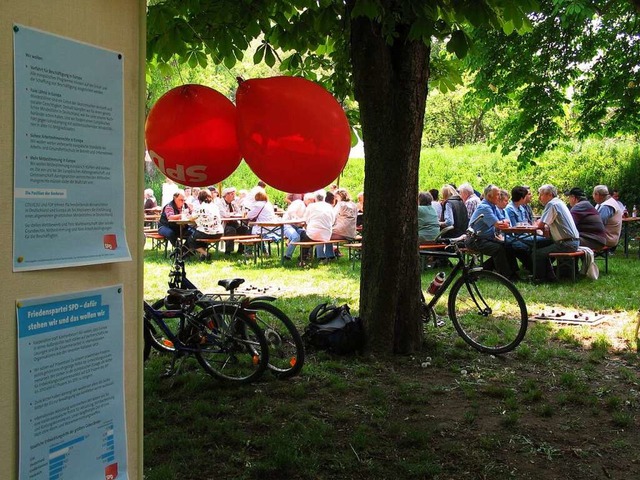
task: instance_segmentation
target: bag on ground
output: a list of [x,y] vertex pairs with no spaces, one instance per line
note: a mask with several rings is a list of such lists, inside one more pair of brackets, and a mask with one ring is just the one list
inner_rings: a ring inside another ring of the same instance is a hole
[[363,347],[364,339],[364,333],[361,319],[351,315],[348,305],[337,306],[324,303],[315,307],[309,316],[309,323],[303,334],[303,339],[308,347],[340,354],[354,353]]

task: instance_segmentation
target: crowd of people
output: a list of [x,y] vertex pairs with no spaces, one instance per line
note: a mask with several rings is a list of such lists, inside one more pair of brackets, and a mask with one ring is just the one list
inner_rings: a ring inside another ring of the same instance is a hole
[[[471,227],[477,233],[469,238],[467,247],[488,256],[484,266],[512,280],[519,280],[521,271],[535,272],[538,281],[555,281],[555,276],[549,257],[551,253],[575,251],[579,248],[597,251],[607,247],[613,250],[618,243],[626,208],[606,185],[596,185],[592,191],[593,204],[589,201],[583,189],[575,187],[565,192],[566,200],[561,199],[556,186],[545,184],[538,188],[538,200],[543,210],[538,218],[532,212],[532,191],[527,185],[514,186],[510,192],[490,184],[480,193],[467,182],[457,187],[449,183],[438,190],[421,191],[418,196],[418,238],[420,243],[430,242],[439,235],[446,238],[460,237]],[[158,232],[175,246],[181,231],[176,221],[186,215],[196,224],[182,227],[182,234],[189,248],[197,252],[203,260],[207,258],[207,241],[225,237],[225,255],[233,255],[237,238],[249,234],[265,236],[274,241],[281,241],[275,229],[267,232],[258,225],[248,226],[248,222],[268,223],[277,220],[276,209],[269,199],[264,182],[259,183],[249,191],[226,187],[219,193],[217,187],[174,189],[172,196],[161,208]],[[363,218],[364,194],[359,192],[354,203],[346,189],[331,185],[328,191],[323,190],[302,194],[290,193],[284,198],[287,206],[282,218],[286,221],[283,232],[288,245],[284,253],[284,260],[292,260],[297,241],[327,242],[331,240],[354,241]],[[341,252],[330,244],[316,246],[316,257],[323,261],[330,261]],[[505,234],[503,230],[520,226],[535,227],[537,233],[526,236]],[[158,208],[152,189],[146,189],[144,208]],[[311,255],[307,248],[301,252],[304,261]],[[243,245],[239,244],[238,253],[243,254]],[[536,248],[532,258],[532,247],[535,240]]]
[[[579,248],[598,251],[605,247],[615,249],[620,237],[623,217],[626,213],[625,207],[613,196],[614,192],[604,185],[596,185],[591,193],[595,204],[590,203],[584,191],[579,186],[565,192],[569,206],[559,196],[557,188],[549,183],[538,188],[538,199],[543,209],[539,218],[534,217],[531,206],[532,196],[529,186],[516,186],[509,192],[494,185],[488,185],[481,194],[466,183],[457,188],[453,185],[444,185],[439,191],[420,192],[418,199],[418,236],[421,243],[432,241],[442,231],[441,236],[452,238],[463,235],[470,226],[476,233],[467,240],[467,247],[489,256],[483,267],[491,269],[514,281],[520,280],[519,272],[523,269],[536,274],[536,281],[556,281],[549,254],[564,252],[576,252]],[[504,229],[531,225],[538,233],[525,236],[505,235]],[[532,244],[536,242],[535,258],[532,258]]]
[[[254,189],[237,191],[234,187],[225,187],[219,194],[215,186],[204,188],[175,188],[170,199],[162,207],[158,224],[158,233],[164,237],[175,247],[181,234],[189,250],[194,250],[203,261],[208,258],[208,243],[202,240],[213,240],[225,237],[224,255],[233,255],[237,238],[250,234],[257,235],[276,241],[281,240],[275,230],[266,231],[259,225],[248,226],[248,222],[263,223],[273,222],[278,219],[275,206],[270,202],[264,182],[259,182]],[[296,246],[294,242],[306,241],[321,242],[338,239],[347,241],[355,239],[357,224],[361,220],[364,198],[362,192],[358,196],[358,203],[353,202],[346,189],[332,185],[329,191],[322,190],[303,194],[287,194],[285,199],[287,206],[282,218],[290,223],[284,225],[284,235],[288,243],[284,256],[284,260],[291,260]],[[330,244],[316,246],[316,257],[322,261],[330,261],[341,253]],[[153,197],[153,191],[148,188],[145,192],[145,210],[149,204],[147,192]],[[191,224],[181,226],[176,220],[188,218]],[[310,250],[302,251],[303,261],[310,257]],[[244,254],[244,246],[239,244],[237,254]]]

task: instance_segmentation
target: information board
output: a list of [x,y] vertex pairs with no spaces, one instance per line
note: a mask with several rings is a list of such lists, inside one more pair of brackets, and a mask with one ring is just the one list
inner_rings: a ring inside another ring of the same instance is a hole
[[15,24],[14,29],[14,90],[15,119],[13,271],[20,271],[115,262],[131,259],[125,236],[124,220],[123,59],[121,54]]
[[124,406],[123,331],[123,311],[122,286],[113,286],[95,290],[45,298],[18,300],[17,305],[19,388],[19,480],[62,480],[66,479],[103,480],[127,478],[126,431]]

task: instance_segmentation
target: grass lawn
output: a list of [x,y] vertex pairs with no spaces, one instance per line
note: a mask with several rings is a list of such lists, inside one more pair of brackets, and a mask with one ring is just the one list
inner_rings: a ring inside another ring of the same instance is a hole
[[[195,362],[187,363],[180,374],[169,379],[160,377],[170,359],[156,354],[145,364],[144,454],[146,479],[481,479],[640,479],[640,359],[634,333],[639,300],[637,284],[640,264],[635,248],[626,259],[620,250],[610,261],[610,274],[604,274],[602,262],[600,279],[535,286],[524,281],[518,284],[531,316],[549,308],[596,311],[608,316],[598,326],[577,326],[532,322],[524,341],[514,352],[497,358],[478,353],[461,342],[447,318],[444,298],[437,312],[447,321],[444,327],[425,326],[425,346],[421,354],[383,359],[362,356],[336,357],[320,352],[309,352],[301,376],[278,382],[267,372],[260,382],[246,386],[224,386],[204,373]],[[275,257],[257,265],[217,256],[209,263],[187,262],[188,277],[204,291],[219,291],[218,278],[244,277],[251,292],[278,296],[277,304],[302,330],[313,307],[321,302],[348,303],[357,314],[359,290],[359,265],[353,270],[348,260],[302,269],[293,264],[282,267]],[[169,262],[156,252],[145,251],[145,300],[161,298],[166,291]],[[425,288],[436,272],[430,269],[422,277]]]

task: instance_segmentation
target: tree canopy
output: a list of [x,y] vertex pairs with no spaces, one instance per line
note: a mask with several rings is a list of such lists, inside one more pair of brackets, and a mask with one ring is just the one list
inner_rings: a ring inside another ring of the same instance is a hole
[[508,107],[511,113],[496,131],[495,142],[502,145],[503,154],[518,148],[522,160],[530,160],[568,136],[583,138],[593,135],[612,137],[621,134],[636,134],[640,128],[640,24],[638,17],[638,2],[614,0],[602,1],[580,0],[541,0],[539,12],[531,15],[532,29],[528,35],[507,38],[503,31],[476,29],[472,34],[475,50],[468,58],[468,67],[476,73],[470,94],[475,101],[484,100],[485,111],[498,107]]

